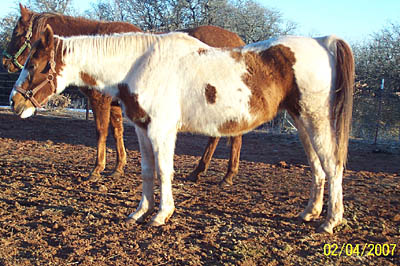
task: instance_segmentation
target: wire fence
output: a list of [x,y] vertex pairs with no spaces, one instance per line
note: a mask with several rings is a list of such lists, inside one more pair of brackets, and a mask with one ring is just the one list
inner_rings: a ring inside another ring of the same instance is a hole
[[371,93],[367,91],[361,93],[357,93],[354,98],[353,118],[352,129],[352,137],[363,139],[375,144],[385,142],[400,142],[400,95],[398,95],[389,90],[378,90],[377,92]]
[[8,106],[9,104],[9,96],[11,92],[13,86],[15,82],[18,78],[18,73],[0,73],[0,105],[3,106]]

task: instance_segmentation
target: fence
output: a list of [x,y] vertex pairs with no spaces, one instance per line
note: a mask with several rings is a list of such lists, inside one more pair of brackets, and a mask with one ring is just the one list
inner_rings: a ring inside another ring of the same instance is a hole
[[9,104],[9,96],[11,92],[13,86],[18,77],[19,74],[15,73],[0,73],[0,106],[8,106]]
[[365,92],[356,94],[354,98],[352,133],[352,137],[363,139],[371,143],[384,142],[391,142],[395,141],[400,142],[400,96],[390,91],[379,91],[373,94]]

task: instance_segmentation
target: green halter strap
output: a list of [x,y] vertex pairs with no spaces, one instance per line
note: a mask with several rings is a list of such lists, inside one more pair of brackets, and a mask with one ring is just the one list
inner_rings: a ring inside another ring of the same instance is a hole
[[33,15],[32,15],[27,33],[26,32],[25,39],[26,39],[24,43],[17,52],[14,56],[11,55],[5,51],[3,51],[3,56],[5,56],[7,58],[12,60],[12,63],[20,69],[22,70],[23,69],[23,65],[21,65],[18,61],[19,56],[24,52],[26,48],[31,49],[31,45],[30,40],[32,36],[32,29],[33,19]]

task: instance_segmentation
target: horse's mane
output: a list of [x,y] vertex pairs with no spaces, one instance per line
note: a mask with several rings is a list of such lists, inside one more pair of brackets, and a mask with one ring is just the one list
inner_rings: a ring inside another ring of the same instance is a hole
[[89,20],[85,18],[81,17],[74,17],[63,15],[59,13],[49,12],[38,13],[32,11],[32,17],[35,21],[36,33],[40,33],[44,31],[46,26],[48,23],[48,19],[52,18],[59,19],[64,22],[70,20],[80,21],[85,22],[93,22],[93,20]]
[[88,23],[110,23],[110,21],[103,21],[99,20],[89,19],[82,17],[76,17],[65,15],[60,13],[52,12],[44,12],[40,13],[34,12],[32,11],[33,16],[35,16],[37,20],[37,25],[41,26],[38,28],[42,28],[46,25],[43,26],[49,18],[57,18],[64,22],[71,20],[79,22]]
[[[110,35],[80,36],[62,37],[56,35],[54,36],[62,41],[62,48],[63,54],[69,54],[69,58],[73,61],[79,62],[85,58],[103,58],[123,56],[127,57],[131,54],[142,52],[157,41],[170,34],[164,34],[158,35],[147,33],[138,32],[136,33],[122,33]],[[178,33],[184,35],[188,35],[185,33]]]
[[49,24],[49,20],[58,21],[57,25],[61,31],[62,31],[60,35],[64,36],[77,35],[84,35],[96,33],[101,33],[101,32],[105,34],[113,32],[130,32],[141,31],[140,29],[130,23],[124,22],[104,21],[89,19],[82,17],[75,17],[53,12],[47,12],[39,13],[31,11],[32,13],[32,18],[35,22],[34,23],[34,32],[39,33],[44,31],[47,24]]
[[39,32],[43,32],[47,24],[47,19],[51,17],[61,16],[60,14],[52,13],[49,12],[41,13],[32,12],[32,16],[36,21],[35,26],[36,24],[36,32],[41,33]]

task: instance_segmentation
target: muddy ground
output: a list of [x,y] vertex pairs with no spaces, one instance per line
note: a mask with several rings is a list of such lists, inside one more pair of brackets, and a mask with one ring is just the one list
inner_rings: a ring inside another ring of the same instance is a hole
[[[310,181],[309,167],[297,136],[291,135],[272,135],[259,132],[244,135],[240,169],[233,186],[221,189],[218,185],[226,170],[229,148],[221,141],[209,170],[200,183],[193,183],[185,179],[197,162],[207,142],[207,138],[188,134],[179,135],[176,150],[173,189],[176,207],[175,213],[165,226],[155,228],[140,224],[125,224],[125,219],[137,206],[141,196],[140,157],[137,140],[133,128],[126,125],[125,136],[128,158],[128,164],[124,178],[114,179],[106,176],[112,171],[115,161],[114,142],[110,138],[107,152],[108,164],[103,178],[93,182],[80,182],[93,168],[96,148],[94,122],[64,115],[55,117],[44,113],[25,120],[18,119],[5,109],[0,114],[0,265],[248,265],[400,265],[400,145],[380,145],[378,151],[375,146],[355,140],[351,140],[348,166],[343,183],[346,223],[336,228],[334,235],[318,234],[316,230],[326,213],[325,206],[321,220],[308,223],[298,221],[297,216],[307,204]],[[157,201],[159,193],[157,185]]]

